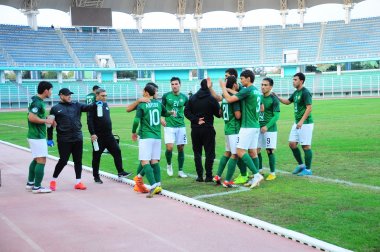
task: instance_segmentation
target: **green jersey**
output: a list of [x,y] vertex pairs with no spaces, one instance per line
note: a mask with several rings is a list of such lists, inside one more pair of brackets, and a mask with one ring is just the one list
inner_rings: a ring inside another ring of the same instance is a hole
[[86,104],[90,104],[96,101],[96,95],[93,93],[89,93],[86,97]]
[[175,110],[177,114],[176,117],[171,116],[166,119],[166,126],[169,127],[185,127],[184,118],[184,109],[188,102],[188,100],[187,96],[182,93],[180,93],[176,95],[172,92],[168,92],[163,95],[162,99],[162,103],[165,107],[167,111],[170,111]]
[[[39,124],[33,123],[28,120],[28,131],[27,138],[30,139],[46,139],[46,125],[44,124]],[[36,115],[41,119],[45,119],[46,117],[45,112],[45,104],[41,98],[37,96],[33,96],[32,99],[31,97],[32,101],[30,104],[28,109],[28,113],[32,113]]]
[[[295,123],[297,123],[300,121],[306,110],[306,106],[312,104],[312,96],[310,92],[304,86],[301,90],[297,90],[290,96],[288,100],[291,102],[294,102],[294,107]],[[312,117],[311,112],[304,122],[304,124],[311,124],[314,122],[313,121]]]
[[235,95],[239,98],[241,105],[241,110],[242,114],[241,125],[242,128],[258,128],[260,127],[259,120],[259,116],[261,100],[261,96],[259,92],[255,86],[251,85],[251,86],[244,88],[243,88]]
[[271,132],[277,132],[277,128],[276,121],[278,120],[272,120],[275,116],[275,112],[280,112],[280,103],[277,97],[272,94],[268,95],[270,96],[262,96],[262,103],[264,106],[264,112],[260,112],[259,117],[260,127],[267,126],[268,130],[266,131]]
[[135,117],[140,119],[140,126],[138,134],[141,139],[146,139],[150,138],[157,139],[161,139],[161,125],[160,120],[161,116],[170,116],[164,106],[158,101],[153,99],[148,103],[140,103],[137,108]]
[[236,119],[234,112],[236,111],[240,111],[240,103],[239,101],[229,104],[223,97],[221,106],[223,119],[225,123],[224,129],[225,133],[225,135],[229,135],[238,134],[240,129],[240,120]]

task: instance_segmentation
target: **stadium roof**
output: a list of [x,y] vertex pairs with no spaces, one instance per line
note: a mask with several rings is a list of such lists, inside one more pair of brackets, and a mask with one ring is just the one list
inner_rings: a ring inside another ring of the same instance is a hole
[[179,14],[198,14],[215,11],[245,12],[260,9],[274,9],[278,10],[287,9],[297,9],[308,8],[319,5],[331,3],[349,5],[360,2],[365,0],[22,0],[18,1],[12,0],[0,0],[0,4],[13,7],[19,9],[25,9],[29,8],[36,9],[55,9],[68,12],[71,6],[84,7],[95,7],[110,8],[114,11],[123,12],[129,14],[140,14],[152,12],[164,12],[174,14],[184,11]]
[[[69,12],[71,7],[106,8],[110,8],[111,11],[120,12],[133,15],[136,20],[137,27],[141,33],[142,28],[141,23],[144,13],[157,12],[163,12],[177,15],[180,25],[180,30],[183,31],[183,21],[186,14],[194,14],[194,17],[197,21],[198,30],[200,30],[200,21],[203,13],[218,11],[227,11],[235,13],[239,21],[239,30],[242,26],[242,20],[246,12],[261,9],[271,9],[278,10],[282,18],[282,25],[285,27],[288,10],[297,9],[300,16],[300,25],[303,26],[303,16],[307,8],[319,5],[332,3],[337,4],[341,4],[346,11],[345,19],[346,23],[350,23],[350,11],[354,4],[365,0],[17,0],[0,0],[0,4],[20,9],[26,14],[32,15],[36,15],[38,9],[54,9]],[[35,27],[34,21],[31,21],[29,25]]]

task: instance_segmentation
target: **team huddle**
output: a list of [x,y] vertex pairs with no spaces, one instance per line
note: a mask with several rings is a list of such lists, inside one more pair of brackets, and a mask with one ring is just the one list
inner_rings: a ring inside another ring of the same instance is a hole
[[[161,126],[164,127],[165,156],[167,164],[166,168],[168,176],[174,176],[172,157],[173,147],[177,145],[178,157],[178,177],[183,178],[189,177],[184,173],[184,148],[187,143],[185,116],[191,123],[191,134],[197,178],[197,182],[213,182],[227,188],[240,184],[252,188],[258,187],[263,180],[272,181],[276,179],[276,160],[275,153],[277,142],[277,122],[280,116],[280,102],[287,105],[293,103],[295,120],[289,136],[289,144],[297,164],[293,173],[302,176],[312,175],[311,167],[312,157],[311,143],[313,130],[312,107],[312,95],[304,86],[305,75],[299,72],[293,76],[294,93],[287,99],[279,97],[272,91],[274,84],[272,78],[263,78],[261,85],[261,92],[254,86],[255,76],[251,70],[244,70],[240,75],[240,85],[237,80],[238,72],[232,68],[225,70],[225,79],[218,81],[223,93],[217,94],[213,89],[210,78],[202,80],[199,90],[189,98],[180,92],[181,81],[177,76],[170,79],[171,91],[163,95],[161,102],[157,100],[158,85],[151,83],[146,84],[143,91],[143,97],[128,105],[127,112],[136,111],[131,134],[132,141],[138,141],[139,148],[137,174],[133,179],[135,183],[134,190],[140,193],[146,193],[149,198],[162,191],[160,162],[161,156]],[[75,189],[85,190],[86,186],[81,182],[83,143],[82,125],[80,119],[82,112],[87,112],[87,122],[93,146],[92,162],[94,181],[99,184],[103,183],[99,175],[99,166],[101,154],[107,150],[113,157],[119,178],[131,176],[123,168],[120,148],[112,132],[112,125],[109,108],[106,101],[107,94],[105,89],[94,86],[94,93],[87,96],[88,105],[71,101],[71,91],[65,87],[59,91],[60,103],[52,107],[47,118],[43,100],[50,97],[52,92],[52,83],[41,81],[38,86],[38,94],[34,96],[28,110],[28,139],[33,158],[30,165],[26,189],[35,193],[46,193],[56,190],[58,177],[72,154],[76,177]],[[53,132],[56,128],[58,149],[60,157],[53,174],[49,188],[41,187],[48,150],[46,146],[54,146]],[[215,140],[214,117],[224,119],[225,151],[220,160],[217,173],[213,176],[212,168],[215,157]],[[266,149],[269,161],[270,173],[264,178],[261,149]],[[203,176],[202,149],[206,152],[205,167],[206,177]],[[240,169],[240,174],[233,180],[236,166]],[[143,179],[144,175],[151,186],[145,186]],[[298,144],[300,144],[304,152],[304,162]],[[224,181],[222,175],[227,165],[227,169]],[[249,169],[252,175],[247,174]]]

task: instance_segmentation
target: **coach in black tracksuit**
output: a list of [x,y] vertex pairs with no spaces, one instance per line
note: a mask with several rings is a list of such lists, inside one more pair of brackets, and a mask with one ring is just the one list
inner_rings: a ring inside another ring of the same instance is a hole
[[[82,126],[81,121],[81,113],[90,111],[93,107],[92,105],[88,105],[76,102],[72,102],[71,97],[72,92],[66,88],[62,88],[59,92],[59,94],[61,101],[51,108],[50,114],[55,116],[58,148],[60,158],[55,167],[53,175],[53,181],[55,181],[69,160],[70,155],[72,155],[73,159],[76,177],[76,186],[80,183],[82,171],[83,140],[83,135],[81,130]],[[53,126],[48,129],[48,141],[49,146],[53,146]],[[85,186],[81,186],[75,189],[85,189]]]
[[[93,141],[97,140],[99,147],[98,152],[93,149],[92,158],[92,162],[93,174],[95,182],[101,184],[103,183],[99,175],[99,167],[101,156],[103,152],[106,148],[113,157],[115,166],[118,172],[118,177],[126,177],[130,175],[130,173],[124,171],[123,168],[121,152],[119,145],[116,140],[112,132],[112,124],[110,115],[110,111],[106,100],[107,95],[105,90],[101,88],[96,90],[96,102],[92,103],[94,109],[88,112],[87,119],[88,129],[91,135],[91,140]],[[100,117],[97,111],[98,103],[102,107],[102,111]]]
[[[207,80],[205,78],[201,83],[201,87],[198,92],[191,96],[184,112],[187,119],[191,121],[192,132],[191,133],[196,170],[198,177],[195,181],[202,182],[212,182],[212,168],[215,157],[215,136],[216,134],[213,126],[214,116],[220,117],[220,107],[218,102],[211,94],[207,84]],[[205,163],[206,177],[204,181],[203,179],[202,149],[204,146],[206,157]]]

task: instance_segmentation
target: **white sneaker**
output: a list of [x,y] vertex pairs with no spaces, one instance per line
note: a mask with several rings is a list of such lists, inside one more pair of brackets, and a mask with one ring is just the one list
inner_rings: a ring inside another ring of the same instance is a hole
[[30,192],[31,192],[34,186],[34,183],[31,183],[27,182],[25,189]]
[[178,172],[178,176],[181,178],[187,178],[188,177],[182,170]]
[[254,179],[253,177],[251,185],[250,187],[251,189],[255,187],[258,187],[260,183],[260,182],[264,180],[264,178],[261,174],[257,173],[259,174],[255,174]]
[[42,187],[33,187],[32,192],[35,193],[51,193],[52,191],[51,189]]
[[173,176],[173,171],[171,163],[170,165],[167,165],[167,172],[168,176],[171,176],[169,177]]

